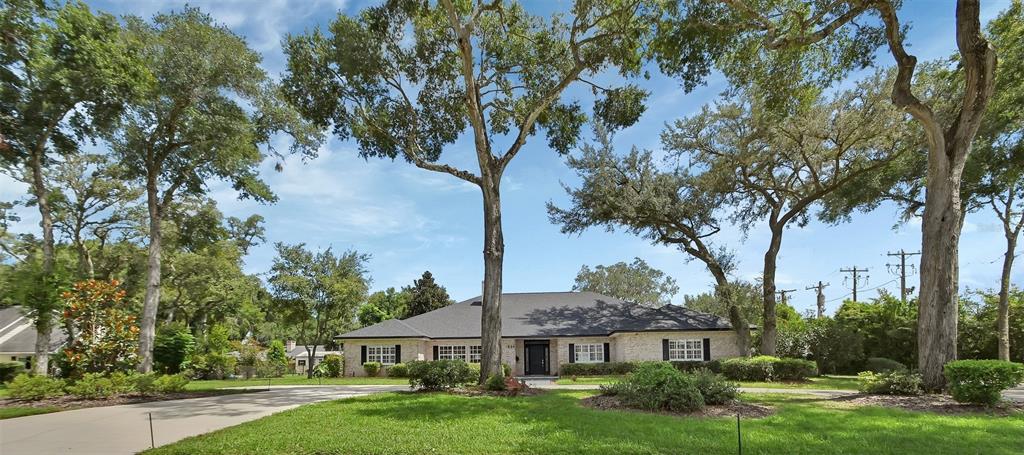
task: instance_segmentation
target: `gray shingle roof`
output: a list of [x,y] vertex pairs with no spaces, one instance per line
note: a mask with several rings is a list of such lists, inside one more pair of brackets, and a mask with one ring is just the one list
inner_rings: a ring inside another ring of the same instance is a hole
[[[37,332],[34,327],[32,319],[26,316],[19,305],[0,309],[0,352],[7,353],[30,354],[34,353]],[[51,332],[51,353],[56,352],[64,342],[66,337],[59,325],[57,323]]]
[[[549,292],[545,293],[511,293],[502,295],[502,337],[602,336],[617,332],[695,330],[730,330],[731,326],[726,319],[694,311],[678,305],[668,305],[658,308],[649,308],[592,292]],[[480,334],[481,298],[477,297],[401,321],[393,319],[340,335],[336,338],[478,338]]]

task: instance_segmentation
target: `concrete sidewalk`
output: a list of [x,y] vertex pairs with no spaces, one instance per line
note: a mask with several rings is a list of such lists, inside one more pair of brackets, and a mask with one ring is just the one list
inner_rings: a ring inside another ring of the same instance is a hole
[[179,400],[90,408],[4,420],[0,420],[0,455],[40,454],[132,454],[150,448],[149,414],[152,413],[155,446],[161,446],[188,437],[235,425],[304,404],[389,391],[408,390],[408,386],[396,385],[349,385],[314,387],[275,387],[268,391]]

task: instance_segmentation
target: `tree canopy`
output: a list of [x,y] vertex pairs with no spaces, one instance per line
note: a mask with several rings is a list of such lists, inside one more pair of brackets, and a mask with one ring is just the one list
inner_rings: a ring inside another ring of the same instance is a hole
[[674,279],[663,272],[650,266],[643,259],[635,258],[631,263],[621,262],[606,266],[598,265],[592,269],[585,264],[577,274],[572,290],[577,291],[591,291],[649,307],[658,307],[670,304],[673,296],[678,293],[679,288]]

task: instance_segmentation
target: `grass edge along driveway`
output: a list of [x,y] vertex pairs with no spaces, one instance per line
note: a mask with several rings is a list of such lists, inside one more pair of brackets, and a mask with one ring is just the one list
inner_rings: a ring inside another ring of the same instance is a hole
[[[469,397],[439,393],[391,393],[308,405],[145,452],[149,454],[262,454],[313,453],[380,454],[431,453],[473,454],[478,453],[572,453],[597,454],[644,453],[734,453],[736,449],[735,419],[727,418],[700,419],[617,411],[600,411],[581,407],[577,401],[591,392],[559,391],[538,396],[510,398]],[[1024,415],[1005,417],[975,416],[950,416],[873,407],[848,408],[809,397],[753,395],[743,399],[777,406],[777,414],[763,419],[747,419],[742,423],[745,453],[813,454],[850,453],[904,454],[925,453],[929,455],[969,453],[1018,454],[1024,437]],[[337,431],[300,431],[304,428],[332,428]]]

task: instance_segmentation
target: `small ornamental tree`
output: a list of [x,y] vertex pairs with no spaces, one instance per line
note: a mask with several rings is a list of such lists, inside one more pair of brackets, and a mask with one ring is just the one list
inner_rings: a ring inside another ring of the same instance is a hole
[[64,351],[71,375],[76,376],[86,373],[107,373],[115,371],[129,371],[134,367],[137,359],[138,326],[136,317],[125,301],[125,291],[119,288],[120,284],[117,280],[106,281],[88,280],[73,284],[73,289],[62,294],[64,305],[63,317],[65,325],[73,328],[76,337]]

